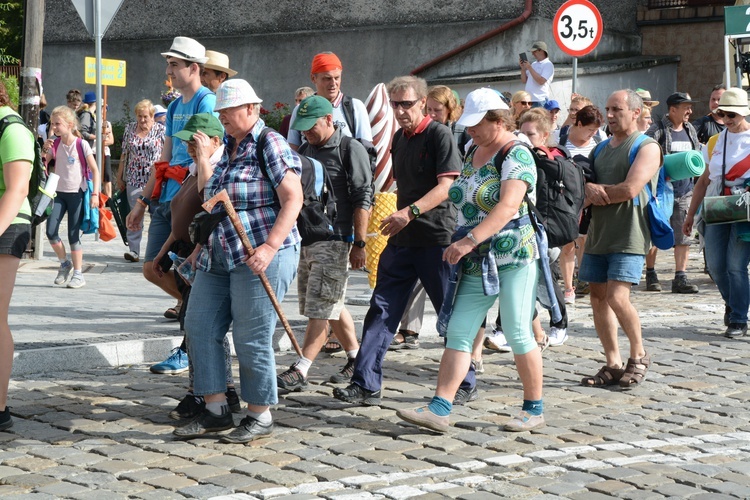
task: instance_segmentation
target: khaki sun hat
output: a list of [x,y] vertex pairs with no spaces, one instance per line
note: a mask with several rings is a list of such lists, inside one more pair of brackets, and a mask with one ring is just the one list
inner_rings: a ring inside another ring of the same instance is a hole
[[742,116],[746,116],[750,115],[750,108],[748,108],[748,96],[747,91],[739,88],[730,88],[723,93],[720,99],[717,109],[725,112],[736,113]]
[[227,73],[230,78],[236,75],[238,72],[229,68],[229,59],[227,55],[222,53],[210,50],[206,50],[205,55],[209,60],[204,64],[204,68]]
[[639,88],[634,91],[642,98],[644,104],[649,105],[647,106],[653,107],[657,106],[661,101],[651,99],[650,91],[640,88]]

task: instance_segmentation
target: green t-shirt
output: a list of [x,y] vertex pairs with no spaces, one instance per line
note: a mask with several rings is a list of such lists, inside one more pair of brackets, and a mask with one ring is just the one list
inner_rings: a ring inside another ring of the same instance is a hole
[[[3,168],[6,163],[19,160],[25,160],[33,164],[34,158],[34,137],[28,128],[19,124],[8,124],[0,139],[0,197],[3,196],[6,190]],[[30,207],[28,199],[24,198],[22,206],[18,214],[31,215]],[[0,108],[0,120],[11,114],[16,114],[9,106],[4,106]],[[29,220],[17,217],[10,224],[28,224]],[[29,169],[29,177],[31,174],[31,169]]]
[[[644,188],[638,195],[639,202],[637,206],[632,199],[619,203],[603,206],[592,206],[592,217],[586,240],[585,252],[592,254],[627,253],[645,255],[651,246],[646,212],[647,196]],[[604,146],[594,162],[594,151],[590,154],[589,159],[592,165],[597,184],[612,185],[624,182],[631,167],[629,160],[630,150],[635,140],[641,133],[636,131],[617,147]],[[651,180],[652,193],[656,191],[658,171]],[[657,142],[649,138],[642,142],[641,146]]]

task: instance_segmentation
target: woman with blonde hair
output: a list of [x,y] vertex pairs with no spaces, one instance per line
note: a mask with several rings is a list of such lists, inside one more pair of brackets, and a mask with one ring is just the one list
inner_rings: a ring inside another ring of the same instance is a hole
[[520,116],[527,110],[531,109],[532,105],[532,99],[530,94],[525,91],[521,90],[514,93],[511,99],[511,105],[513,114],[513,118],[516,123],[516,129],[518,129]]
[[[149,179],[152,164],[160,159],[165,139],[165,126],[155,121],[155,108],[150,100],[144,99],[136,104],[135,109],[136,121],[128,124],[124,132],[118,171],[116,176],[117,186],[120,191],[126,191],[130,207],[135,205]],[[129,251],[124,254],[124,259],[131,262],[138,262],[139,258],[142,235],[142,228],[135,231],[128,229],[127,236]]]
[[[81,139],[74,112],[66,106],[58,106],[53,110],[50,120],[52,133],[59,139],[48,139],[44,145],[45,161],[48,165],[51,160],[55,160],[54,172],[60,177],[57,188],[52,213],[47,221],[46,234],[52,248],[59,260],[60,266],[54,283],[59,285],[66,282],[72,270],[73,274],[67,284],[68,288],[80,288],[86,284],[82,274],[82,259],[83,255],[80,238],[81,228],[84,215],[84,202],[86,193],[91,187],[90,200],[91,209],[99,209],[99,197],[100,175],[94,158],[94,154],[87,141]],[[68,216],[68,240],[70,247],[70,259],[67,258],[66,249],[59,236],[59,227],[66,211]]]

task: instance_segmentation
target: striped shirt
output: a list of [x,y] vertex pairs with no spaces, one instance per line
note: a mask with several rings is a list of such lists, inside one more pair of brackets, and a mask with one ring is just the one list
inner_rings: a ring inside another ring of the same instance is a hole
[[[208,200],[226,188],[230,200],[240,219],[253,247],[256,248],[265,242],[276,220],[280,207],[274,197],[275,189],[281,183],[289,170],[301,177],[301,163],[282,136],[273,130],[267,134],[263,153],[265,158],[270,180],[261,171],[257,156],[257,139],[266,124],[259,118],[250,133],[238,143],[232,136],[225,136],[225,152],[205,187],[203,199]],[[208,271],[211,267],[211,258],[210,251],[217,236],[226,257],[229,271],[242,264],[242,260],[246,255],[243,245],[229,218],[225,217],[213,232],[199,256],[196,265],[199,270]],[[285,248],[299,243],[301,239],[295,225],[280,247]],[[230,160],[232,152],[236,147],[236,156]],[[222,209],[218,205],[214,211]]]

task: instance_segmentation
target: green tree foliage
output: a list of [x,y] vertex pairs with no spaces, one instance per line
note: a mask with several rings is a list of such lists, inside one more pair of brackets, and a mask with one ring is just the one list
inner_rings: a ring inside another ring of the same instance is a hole
[[22,54],[23,46],[23,1],[15,1],[13,2],[0,2],[0,65],[7,65],[18,64]]
[[14,109],[18,109],[19,95],[19,84],[18,79],[14,76],[9,76],[1,72],[0,73],[0,80],[5,86],[11,101],[11,105]]

